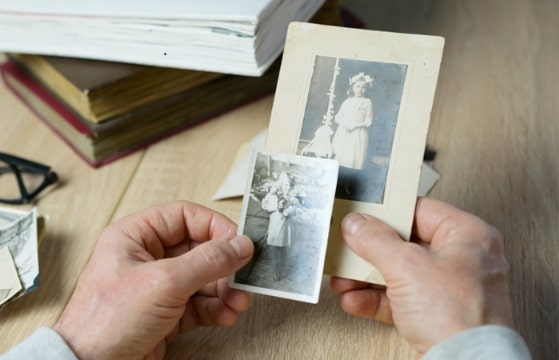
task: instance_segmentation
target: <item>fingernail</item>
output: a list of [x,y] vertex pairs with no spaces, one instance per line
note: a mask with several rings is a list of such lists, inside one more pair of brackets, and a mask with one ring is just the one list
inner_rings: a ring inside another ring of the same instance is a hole
[[252,242],[249,237],[243,236],[236,236],[229,240],[229,241],[232,247],[233,247],[239,258],[244,258],[252,255],[253,250],[253,246]]
[[360,214],[356,213],[351,213],[353,214],[349,214],[343,219],[342,226],[342,230],[345,234],[349,235],[353,235],[362,225],[366,220],[364,216]]

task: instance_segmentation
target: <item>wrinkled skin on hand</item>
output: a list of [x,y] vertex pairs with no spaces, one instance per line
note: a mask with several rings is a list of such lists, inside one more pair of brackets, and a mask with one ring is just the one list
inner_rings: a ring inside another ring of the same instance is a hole
[[470,328],[486,324],[513,326],[512,312],[507,281],[508,266],[504,254],[503,242],[501,233],[481,219],[442,202],[426,198],[419,198],[416,209],[411,243],[403,241],[395,231],[377,219],[363,214],[349,214],[342,223],[342,231],[347,244],[359,255],[379,269],[386,282],[386,290],[361,282],[338,278],[331,278],[331,286],[340,296],[341,307],[350,314],[395,324],[402,335],[414,349],[423,354],[434,345],[457,333]]
[[66,341],[80,359],[163,359],[167,343],[177,335],[202,326],[218,326],[229,327],[235,324],[239,312],[246,311],[250,305],[250,298],[246,292],[228,288],[226,277],[242,267],[249,261],[253,253],[252,241],[244,236],[235,236],[237,226],[226,217],[201,206],[186,202],[176,202],[150,208],[119,220],[108,226],[102,233],[90,259],[79,279],[75,290],[65,310],[54,328]]

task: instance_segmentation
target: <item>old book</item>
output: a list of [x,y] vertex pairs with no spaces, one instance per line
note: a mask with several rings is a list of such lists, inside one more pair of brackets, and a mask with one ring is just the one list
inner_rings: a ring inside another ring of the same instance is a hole
[[[79,155],[91,165],[97,167],[112,161],[163,138],[259,97],[273,92],[276,84],[279,61],[260,77],[251,77],[159,68],[153,68],[131,65],[97,62],[95,69],[89,76],[99,80],[99,98],[111,108],[121,108],[103,121],[92,121],[76,108],[68,99],[71,93],[78,96],[91,96],[93,91],[67,90],[72,78],[64,75],[69,72],[88,72],[90,63],[84,60],[66,59],[72,63],[60,71],[55,68],[44,70],[42,77],[40,69],[45,57],[15,55],[1,67],[3,78],[13,92],[20,98]],[[318,23],[341,24],[336,0],[328,0],[311,20]],[[190,76],[200,80],[180,90],[182,85],[168,89],[169,85],[174,79]],[[143,101],[132,109],[125,107],[127,101],[140,100],[144,97]],[[19,59],[23,58],[33,59],[25,67]],[[126,92],[127,96],[119,95],[120,90]],[[177,72],[189,73],[184,77]],[[140,94],[136,94],[138,87],[142,89]],[[135,83],[131,90],[127,88]]]
[[326,0],[224,0],[200,1],[162,0],[158,1],[136,0],[101,0],[90,2],[67,0],[53,0],[46,2],[39,0],[5,0],[0,3],[0,50],[5,52],[28,53],[83,58],[233,74],[261,76],[282,52],[287,27],[290,21],[308,21]]
[[[19,65],[25,68],[31,75],[72,108],[83,118],[96,123],[102,122],[177,93],[196,87],[224,75],[220,73],[179,69],[174,68],[145,66],[126,63],[32,54],[11,53],[7,56]],[[313,17],[311,21],[315,23],[339,25],[340,21],[337,0],[328,0]]]
[[98,123],[133,110],[144,105],[195,87],[224,75],[217,73],[170,68],[145,66],[121,63],[72,58],[13,53],[9,53],[8,58],[20,65],[76,111],[80,116],[92,122]]
[[93,167],[98,167],[189,127],[262,96],[272,93],[276,85],[278,66],[273,67],[260,77],[249,77],[233,75],[221,76],[201,86],[178,93],[125,114],[117,116],[101,123],[94,123],[83,118],[15,63],[8,61],[0,66],[2,76],[7,86],[76,152],[81,157]]

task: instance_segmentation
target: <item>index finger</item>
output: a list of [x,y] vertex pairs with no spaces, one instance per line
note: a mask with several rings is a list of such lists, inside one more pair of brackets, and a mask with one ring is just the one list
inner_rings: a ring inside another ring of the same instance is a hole
[[208,240],[234,237],[237,228],[235,223],[225,216],[204,206],[185,201],[176,201],[170,203],[154,206],[117,220],[104,231],[109,233],[116,232],[123,235],[144,247],[155,259],[164,257],[166,248],[184,248],[183,252],[191,248],[193,242],[203,242]]

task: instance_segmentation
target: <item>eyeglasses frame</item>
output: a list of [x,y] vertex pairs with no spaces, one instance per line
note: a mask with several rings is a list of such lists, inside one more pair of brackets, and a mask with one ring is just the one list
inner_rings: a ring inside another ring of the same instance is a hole
[[[0,199],[0,203],[11,204],[27,204],[48,186],[58,181],[58,176],[49,166],[9,154],[0,152],[0,160],[4,161],[10,168],[16,177],[21,196],[19,199]],[[31,173],[44,174],[44,178],[41,184],[36,189],[29,193],[24,183],[22,176],[23,170]],[[3,172],[0,168],[0,175],[7,172]]]

